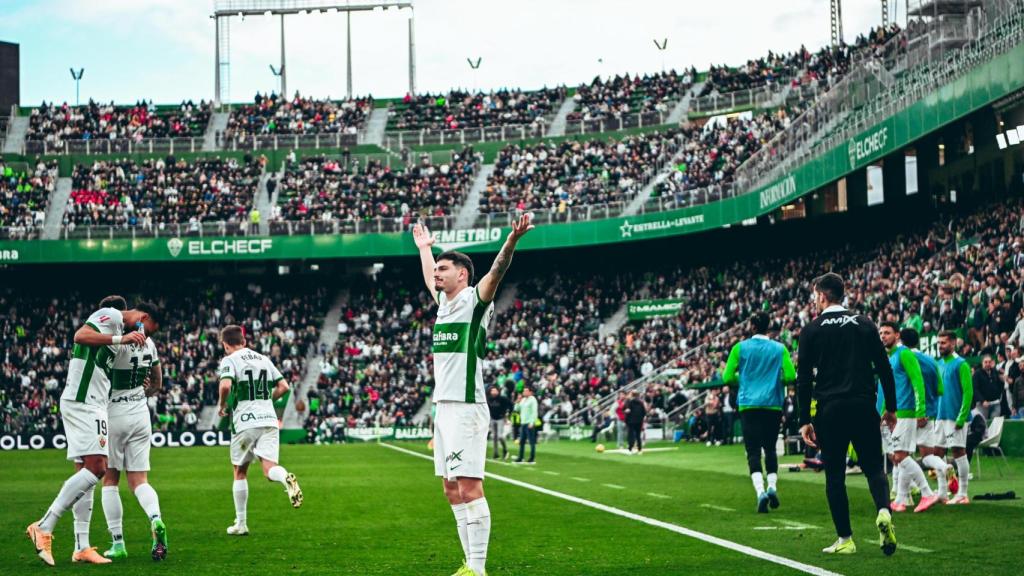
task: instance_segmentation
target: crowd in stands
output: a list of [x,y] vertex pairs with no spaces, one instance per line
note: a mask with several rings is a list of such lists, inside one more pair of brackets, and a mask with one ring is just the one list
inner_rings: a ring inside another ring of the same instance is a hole
[[51,193],[55,190],[57,179],[57,161],[44,162],[40,160],[30,169],[22,164],[0,161],[0,235],[5,238],[19,239],[31,236],[43,225]]
[[343,134],[355,134],[365,123],[374,106],[372,97],[341,101],[321,100],[301,96],[298,92],[290,101],[274,93],[263,95],[256,93],[253,104],[244,104],[233,109],[222,137],[224,142],[248,136],[282,135]]
[[190,100],[170,109],[159,109],[150,102],[140,101],[132,106],[120,106],[113,103],[103,104],[90,100],[87,105],[75,106],[43,102],[39,107],[32,110],[26,135],[28,141],[42,141],[53,147],[59,147],[66,141],[89,140],[132,140],[137,142],[147,138],[179,138],[203,136],[210,118],[211,105],[203,100],[196,104]]
[[682,128],[684,136],[682,147],[673,159],[676,169],[665,179],[656,186],[656,196],[669,197],[676,206],[686,206],[707,200],[706,196],[694,194],[693,191],[713,187],[719,192],[733,183],[738,168],[776,135],[787,128],[807,105],[800,103],[791,108],[780,108],[774,111],[760,111],[717,121],[712,120],[702,124],[690,123]]
[[520,90],[499,90],[486,93],[454,90],[446,94],[433,95],[429,94],[416,95],[408,94],[392,109],[388,128],[392,130],[456,130],[481,127],[544,124],[549,120],[566,96],[566,88],[560,87],[527,92]]
[[469,190],[481,157],[468,147],[452,155],[450,162],[433,164],[428,156],[404,169],[392,168],[379,158],[362,162],[352,159],[317,156],[288,162],[282,182],[276,186],[281,190],[270,221],[349,221],[381,218],[402,220],[403,227],[420,216],[448,216],[461,204]]
[[620,139],[568,140],[521,145],[513,144],[502,149],[495,162],[495,169],[480,200],[479,210],[483,213],[496,213],[517,210],[555,210],[561,213],[571,206],[628,202],[680,147],[685,140],[677,129],[664,132],[633,135]]
[[434,304],[420,282],[411,283],[406,279],[383,271],[352,284],[349,298],[337,327],[338,341],[333,349],[325,351],[321,361],[321,373],[316,390],[312,392],[310,406],[316,405],[318,409],[311,412],[307,427],[310,437],[322,442],[342,440],[345,428],[408,426],[432,393],[434,381],[430,359],[434,318]]
[[[288,381],[296,384],[304,375],[307,354],[315,350],[327,301],[325,288],[305,288],[289,285],[268,290],[256,283],[221,286],[206,284],[176,290],[142,294],[157,303],[163,314],[159,332],[153,335],[163,372],[163,390],[149,398],[154,429],[179,431],[198,427],[202,407],[216,405],[218,394],[217,366],[223,355],[218,330],[231,323],[243,325],[250,347],[269,356]],[[97,298],[85,298],[79,293],[63,293],[59,296],[35,296],[9,289],[0,293],[0,400],[0,433],[52,433],[60,430],[59,400],[65,381],[74,332],[96,307]]]
[[744,65],[736,67],[711,65],[699,97],[767,87],[778,87],[790,82],[793,86],[815,84],[825,91],[848,72],[856,54],[878,57],[887,57],[894,47],[888,42],[902,31],[895,22],[886,27],[879,26],[864,34],[859,34],[852,44],[827,45],[812,53],[804,45],[794,52],[781,54],[770,51],[766,56],[746,61]]
[[674,70],[653,74],[635,75],[618,75],[605,79],[598,77],[589,83],[578,87],[573,97],[577,108],[567,116],[567,121],[572,122],[585,122],[618,118],[630,114],[659,112],[667,116],[676,102],[689,90],[696,75],[695,68],[680,74]]
[[81,164],[75,166],[72,177],[72,189],[64,216],[64,225],[71,230],[78,226],[108,226],[149,230],[172,224],[189,225],[195,232],[203,222],[223,222],[243,223],[247,221],[265,162],[264,158],[255,160],[248,156],[241,161],[231,158],[210,157],[188,161],[171,156],[163,159],[131,160],[98,160],[89,165]]

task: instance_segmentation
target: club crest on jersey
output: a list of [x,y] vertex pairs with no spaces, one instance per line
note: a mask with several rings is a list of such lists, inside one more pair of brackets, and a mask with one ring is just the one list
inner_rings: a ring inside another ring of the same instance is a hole
[[99,436],[99,446],[102,448],[106,447],[107,441],[105,437],[103,436]]

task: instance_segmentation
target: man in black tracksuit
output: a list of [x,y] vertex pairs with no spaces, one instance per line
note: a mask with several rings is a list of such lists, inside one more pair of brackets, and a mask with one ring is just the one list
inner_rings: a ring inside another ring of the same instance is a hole
[[[802,330],[799,339],[798,368],[798,386],[801,432],[805,443],[820,447],[826,475],[826,495],[839,540],[822,552],[848,554],[857,551],[852,539],[845,479],[846,458],[849,444],[853,444],[877,509],[876,525],[881,535],[880,545],[887,556],[895,552],[896,544],[890,511],[889,488],[883,465],[879,416],[876,410],[876,375],[881,383],[886,410],[882,418],[891,428],[895,423],[896,396],[894,375],[875,324],[865,316],[855,314],[840,305],[844,297],[844,282],[837,274],[829,273],[814,280],[815,301],[822,313]],[[811,424],[811,395],[817,402],[817,412]]]
[[626,424],[628,431],[628,446],[631,453],[634,449],[634,445],[640,454],[643,450],[643,425],[647,410],[645,403],[635,390],[630,393],[629,400],[626,405],[625,409],[626,419]]

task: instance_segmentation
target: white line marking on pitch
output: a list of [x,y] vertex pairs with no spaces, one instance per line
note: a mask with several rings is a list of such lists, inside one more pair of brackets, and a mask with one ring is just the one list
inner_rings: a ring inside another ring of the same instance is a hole
[[[753,557],[817,576],[840,576],[838,573],[783,557],[681,526],[651,518],[567,494],[491,473],[486,477],[499,481],[625,518],[656,527]],[[416,457],[432,461],[432,457],[425,454],[381,442],[381,446]]]
[[560,475],[560,473],[552,471],[550,471],[544,470],[546,471],[542,471],[542,473],[547,475],[556,476]]
[[919,553],[932,553],[933,551],[928,549],[922,548],[917,547],[904,544],[898,544],[897,550],[905,550],[910,552]]
[[705,503],[700,505],[701,507],[710,509],[718,511],[731,512],[735,512],[736,510],[731,508],[714,505]]
[[575,477],[571,477],[571,479],[582,482],[588,482],[591,480],[587,478]]
[[[659,452],[674,451],[678,449],[678,447],[662,447],[660,448],[650,448],[644,449],[643,453],[650,453]],[[606,450],[606,453],[611,454],[622,454],[627,455],[632,454],[629,450],[625,449],[613,449],[611,450]]]
[[775,519],[774,521],[782,525],[787,529],[796,529],[800,530],[807,529],[820,529],[820,527],[813,525],[808,524],[789,520]]
[[650,493],[650,491],[647,495],[655,498],[662,499],[668,499],[672,498],[670,496],[656,493]]
[[625,487],[620,485],[605,483],[601,485],[603,486],[614,489],[621,490],[625,489]]

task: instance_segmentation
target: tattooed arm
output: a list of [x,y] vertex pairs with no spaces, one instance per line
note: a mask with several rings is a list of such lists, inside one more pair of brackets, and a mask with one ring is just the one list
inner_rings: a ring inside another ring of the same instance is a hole
[[534,228],[531,222],[532,218],[530,214],[524,214],[518,221],[512,223],[512,230],[494,261],[490,270],[480,280],[477,286],[479,297],[483,302],[489,302],[493,300],[499,285],[510,265],[518,240],[530,230]]

